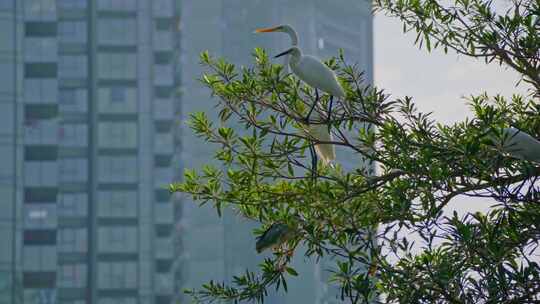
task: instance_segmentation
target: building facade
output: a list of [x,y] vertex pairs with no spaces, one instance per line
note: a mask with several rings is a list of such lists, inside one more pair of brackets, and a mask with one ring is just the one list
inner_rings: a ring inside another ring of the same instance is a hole
[[[238,66],[248,66],[253,64],[251,53],[255,47],[264,47],[271,56],[290,48],[290,41],[285,33],[253,34],[255,28],[289,23],[297,30],[300,40],[299,44],[305,54],[315,55],[323,59],[338,55],[338,49],[343,49],[347,60],[358,65],[364,71],[368,84],[373,82],[372,22],[370,1],[347,0],[327,1],[320,0],[270,1],[255,0],[251,1],[233,0],[194,0],[182,2],[181,25],[181,75],[182,80],[181,115],[182,123],[189,119],[189,112],[205,111],[211,119],[216,119],[215,100],[210,98],[210,92],[197,81],[204,71],[199,64],[199,53],[207,49],[214,56],[222,56]],[[196,288],[211,280],[229,282],[233,275],[244,273],[247,267],[253,271],[266,255],[256,255],[255,250],[255,241],[251,231],[260,224],[237,217],[233,212],[225,212],[220,219],[212,208],[206,207],[201,208],[185,196],[181,198],[183,211],[178,225],[181,232],[182,248],[179,263],[177,289]],[[328,303],[339,302],[337,289],[327,284],[329,261],[316,262],[300,256],[293,261],[293,266],[299,271],[300,276],[288,282],[288,291],[287,295],[271,293],[267,303]],[[188,130],[184,130],[180,136],[182,144],[180,163],[182,168],[200,168],[212,160],[212,151],[206,143],[196,137]],[[361,160],[352,158],[348,152],[337,149],[338,160],[347,168],[356,167]],[[182,303],[190,303],[188,299],[179,294]]]
[[178,108],[178,18],[180,11],[176,0],[0,0],[0,207],[0,237],[2,241],[0,252],[0,303],[132,304],[139,303],[171,303],[174,291],[174,209],[166,187],[173,177],[176,146],[174,117]]

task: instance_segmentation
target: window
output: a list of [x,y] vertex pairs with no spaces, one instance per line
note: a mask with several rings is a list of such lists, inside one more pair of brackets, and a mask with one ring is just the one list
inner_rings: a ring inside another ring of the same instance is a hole
[[25,127],[24,140],[25,144],[58,144],[58,119],[53,119],[49,120],[27,119],[25,122]]
[[[12,275],[11,270],[1,267],[4,268],[0,270],[0,290],[4,291],[6,290],[10,290],[10,289],[12,285],[18,283],[14,281]],[[0,294],[0,300],[5,300],[7,304],[8,303],[7,298],[1,296],[6,296],[5,294],[3,295]]]
[[162,203],[160,204],[156,204],[154,208],[154,215],[155,221],[156,223],[165,224],[172,224],[174,221],[174,205],[171,203]]
[[58,167],[56,161],[27,161],[24,165],[25,170],[24,175],[26,186],[47,187],[53,187],[57,186],[58,182]]
[[163,85],[173,85],[173,77],[174,73],[172,65],[154,65],[154,80],[156,84]]
[[110,90],[110,98],[111,102],[116,103],[122,103],[126,101],[126,94],[125,88],[121,87],[112,87]]
[[127,11],[135,11],[137,8],[137,0],[98,0],[98,9],[101,10],[106,10]]
[[99,76],[104,79],[136,79],[136,55],[131,53],[117,54],[119,53],[102,53],[98,55],[98,62]]
[[85,264],[65,264],[63,265],[59,265],[57,273],[58,287],[63,288],[82,288],[86,287],[87,267]]
[[136,148],[137,144],[137,124],[129,122],[100,122],[99,125],[99,148]]
[[57,255],[56,246],[25,246],[23,249],[23,267],[24,271],[56,271],[57,263]]
[[160,50],[164,51],[171,50],[173,45],[172,35],[170,31],[156,31],[155,33],[154,31],[153,39],[154,47],[156,50]]
[[[53,303],[57,303],[57,291],[53,288],[52,277],[48,274],[37,274],[37,276],[32,279],[38,281],[41,281],[47,285],[40,288],[25,288],[22,293],[23,299],[18,303]],[[17,303],[19,301],[15,301],[11,303]]]
[[166,167],[162,168],[154,168],[154,182],[157,188],[158,187],[163,187],[163,185],[165,185],[169,184],[173,181],[174,177],[174,172],[172,168]]
[[36,78],[26,78],[24,81],[24,99],[26,103],[56,103],[58,96],[58,83],[57,79],[43,78],[40,79]]
[[64,89],[60,90],[59,95],[59,108],[60,112],[65,113],[74,112],[79,113],[83,113],[87,112],[87,90],[83,88],[79,88],[77,89]]
[[71,105],[75,104],[75,90],[71,89],[64,89],[59,92],[59,103],[63,105]]
[[61,56],[58,64],[59,78],[83,78],[83,79],[87,77],[87,56],[83,55],[77,55],[75,56]]
[[[14,136],[14,122],[15,118],[13,114],[15,106],[14,103],[10,102],[8,103],[0,102],[0,136],[6,135],[10,136]],[[8,159],[13,154],[9,153],[0,153],[0,157],[4,160]],[[8,143],[9,149],[14,148],[14,145],[9,145]],[[0,175],[7,171],[0,170]],[[7,163],[7,162],[2,161],[3,165]],[[6,146],[2,146],[3,149],[7,148]]]
[[[15,77],[13,72],[15,68],[15,65],[11,62],[0,62],[0,69],[3,73],[0,73],[0,93],[6,93],[9,95],[14,95],[14,81]],[[4,43],[0,43],[0,52],[2,49],[2,44]],[[3,32],[0,29],[0,33]],[[1,38],[1,34],[0,34],[0,38]]]
[[137,158],[134,156],[101,156],[99,159],[99,181],[102,183],[136,183],[138,179],[137,164]]
[[88,178],[88,162],[86,158],[61,158],[59,166],[59,178],[61,183],[85,183]]
[[136,19],[132,18],[116,19],[111,19],[101,18],[98,23],[98,43],[101,45],[135,45],[137,37],[137,28]]
[[65,9],[85,9],[87,6],[87,0],[57,0],[57,2],[58,8]]
[[154,149],[155,153],[162,154],[172,154],[174,149],[173,139],[174,141],[174,139],[172,134],[168,133],[156,133],[154,139]]
[[62,124],[59,130],[59,144],[65,147],[86,147],[88,144],[87,140],[88,134],[88,126],[85,124]]
[[[137,264],[134,262],[100,262],[98,265],[98,287],[101,289],[114,289],[137,288]],[[112,302],[116,304],[120,302]]]
[[161,259],[170,259],[173,257],[174,249],[173,242],[171,239],[167,238],[155,238],[154,240],[155,256],[156,258]]
[[24,41],[25,45],[24,52],[24,60],[27,62],[56,62],[58,57],[58,49],[57,45],[56,38],[48,38],[26,37]]
[[44,102],[56,103],[58,98],[58,80],[56,79],[40,79],[42,80],[38,80],[41,84],[41,100]]
[[57,208],[56,204],[24,204],[24,227],[27,229],[53,229],[57,227]]
[[137,109],[137,97],[135,88],[129,87],[124,87],[114,86],[116,87],[100,88],[98,92],[99,102],[99,111],[102,113],[136,113]]
[[87,23],[83,21],[63,21],[58,23],[58,34],[61,42],[78,43],[87,43]]
[[98,211],[100,217],[129,217],[133,218],[137,216],[137,209],[138,205],[137,196],[137,192],[133,191],[100,191],[98,195],[98,202],[99,206]]
[[29,21],[55,21],[56,17],[56,0],[27,0],[23,2],[24,8],[25,19]]
[[131,227],[116,226],[112,227],[99,227],[98,248],[99,252],[104,253],[133,253],[137,252],[137,227]]
[[111,214],[120,215],[124,214],[122,213],[127,210],[128,205],[126,201],[121,199],[113,199],[111,202],[110,208]]
[[165,17],[172,17],[174,11],[173,0],[154,0],[153,2],[153,6],[154,16]]
[[172,99],[158,98],[159,99],[155,99],[155,101],[153,104],[154,113],[154,117],[157,119],[171,119],[173,118],[175,114],[174,103]]
[[0,10],[9,10],[13,8],[13,5],[14,1],[12,0],[0,0]]
[[57,244],[59,252],[68,253],[87,253],[87,245],[88,241],[86,228],[62,228],[58,230],[58,236]]
[[61,252],[63,251],[64,252],[69,251],[73,252],[76,245],[76,231],[73,229],[65,228],[59,230],[58,239],[58,245]]
[[174,284],[174,279],[172,275],[170,274],[156,274],[154,278],[154,285],[157,292],[160,293],[170,294],[173,292]]
[[[13,245],[12,240],[14,228],[11,220],[7,221],[4,219],[0,221],[0,239],[4,240],[2,250],[0,250],[0,263],[4,265],[12,263],[14,259],[12,255],[12,251]],[[12,209],[12,206],[4,209]],[[11,210],[7,210],[3,212],[9,211],[13,211]],[[16,246],[20,246],[17,243]],[[0,275],[1,277],[1,270]]]
[[[2,29],[0,32],[0,41],[2,41],[2,43],[0,43],[0,51],[12,51],[14,48],[14,42],[15,44],[14,37],[14,23],[12,19],[3,17],[4,18],[0,18],[0,28]],[[2,1],[7,1],[5,0],[0,0],[0,4],[1,2]],[[13,0],[6,0],[11,2]]]
[[62,193],[59,195],[58,206],[58,214],[61,216],[66,216],[85,217],[87,214],[87,210],[88,198],[86,193]]

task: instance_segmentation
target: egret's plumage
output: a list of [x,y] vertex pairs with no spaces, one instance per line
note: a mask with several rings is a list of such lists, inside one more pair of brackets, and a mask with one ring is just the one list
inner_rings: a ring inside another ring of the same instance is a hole
[[[333,136],[329,131],[327,125],[321,124],[309,124],[304,127],[304,130],[308,136],[312,137],[316,140],[323,142],[329,142],[333,141]],[[325,165],[329,165],[336,157],[335,150],[335,146],[332,144],[325,144],[322,143],[314,145],[315,151],[321,159]],[[315,121],[320,121],[320,116],[316,110],[313,115]]]
[[513,127],[508,128],[503,128],[503,136],[504,141],[502,146],[502,150],[507,153],[516,158],[535,162],[540,163],[540,141],[536,139],[527,133]]
[[334,72],[327,66],[315,57],[307,55],[303,55],[301,51],[298,47],[293,47],[288,50],[276,56],[277,57],[283,54],[290,54],[289,64],[294,74],[311,87],[321,90],[331,95],[338,97],[345,97],[345,93]]

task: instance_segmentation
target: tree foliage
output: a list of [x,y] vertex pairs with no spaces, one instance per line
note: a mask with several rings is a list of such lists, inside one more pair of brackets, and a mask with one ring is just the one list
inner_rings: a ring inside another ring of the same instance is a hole
[[[496,10],[491,0],[374,0],[375,11],[400,18],[406,31],[413,30],[418,34],[415,43],[429,51],[436,48],[485,59],[486,63],[504,65],[518,72],[531,91],[528,96],[515,95],[509,98],[484,94],[467,98],[474,117],[449,125],[438,124],[429,114],[419,111],[410,97],[396,98],[366,83],[357,67],[348,63],[342,54],[326,62],[338,74],[347,96],[345,100],[333,102],[333,111],[327,111],[330,101],[327,95],[319,97],[318,119],[311,118],[309,124],[327,124],[334,137],[331,143],[359,157],[358,166],[354,170],[311,164],[308,147],[317,141],[300,131],[306,122],[305,115],[315,98],[315,92],[293,76],[284,74],[280,65],[272,64],[264,50],[255,49],[253,67],[238,68],[224,60],[202,53],[201,62],[210,69],[201,79],[217,98],[221,122],[210,121],[204,113],[193,113],[190,126],[197,135],[218,148],[215,157],[222,166],[207,166],[201,170],[186,170],[184,180],[171,185],[171,191],[187,193],[202,204],[211,202],[220,215],[222,208],[234,208],[242,216],[258,220],[266,227],[274,223],[284,223],[298,232],[260,266],[259,273],[250,271],[233,279],[232,285],[211,281],[199,290],[188,291],[198,302],[263,300],[269,287],[286,288],[287,277],[298,275],[289,263],[299,243],[306,247],[308,256],[335,257],[331,280],[341,288],[341,300],[352,303],[375,301],[391,303],[521,303],[540,301],[540,266],[534,256],[540,235],[540,165],[515,158],[505,153],[503,128],[513,126],[540,139],[540,34],[540,1],[508,0],[506,10]],[[463,215],[443,213],[443,209],[456,197],[478,197],[490,199],[495,204],[486,212]]]

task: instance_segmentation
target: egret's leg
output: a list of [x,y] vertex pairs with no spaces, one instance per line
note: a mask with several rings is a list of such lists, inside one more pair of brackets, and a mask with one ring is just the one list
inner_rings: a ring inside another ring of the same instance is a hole
[[330,98],[328,110],[327,117],[327,123],[329,126],[330,127],[331,116],[333,105],[333,97],[331,94]]
[[310,116],[314,109],[316,105],[319,101],[319,96],[318,91],[319,90],[315,89],[316,98],[314,103],[312,105],[309,112],[308,113],[306,117],[306,122],[310,123],[309,122],[309,120]]

